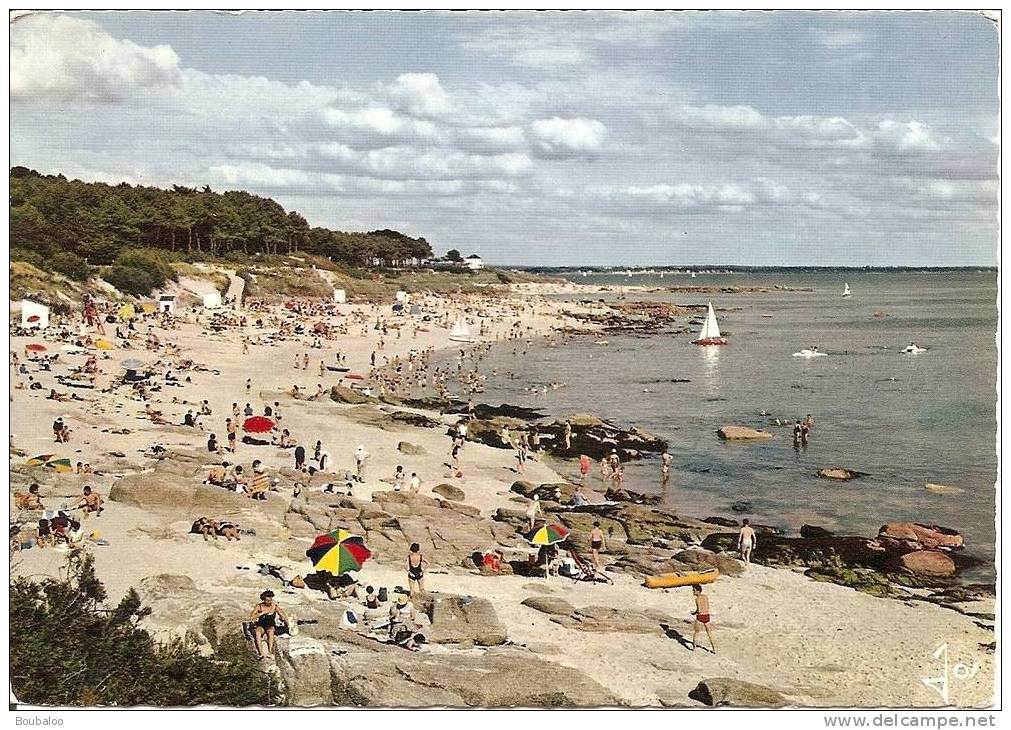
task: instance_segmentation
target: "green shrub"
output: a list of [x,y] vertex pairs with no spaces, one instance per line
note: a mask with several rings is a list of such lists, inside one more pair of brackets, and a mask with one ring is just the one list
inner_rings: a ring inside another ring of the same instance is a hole
[[120,253],[109,270],[103,275],[104,279],[122,292],[136,296],[147,296],[155,289],[163,287],[167,281],[174,281],[178,276],[168,260],[155,251],[139,249]]
[[90,267],[86,261],[81,257],[69,251],[57,253],[50,257],[49,262],[49,266],[52,270],[65,276],[70,279],[77,281],[86,281],[90,276]]
[[149,613],[133,589],[111,610],[104,605],[106,591],[94,572],[92,556],[68,563],[67,579],[39,579],[17,578],[10,585],[10,675],[13,692],[21,702],[40,705],[191,706],[197,705],[242,706],[277,703],[280,698],[277,688],[259,669],[240,636],[208,636],[215,654],[205,658],[190,639],[159,643],[137,624]]

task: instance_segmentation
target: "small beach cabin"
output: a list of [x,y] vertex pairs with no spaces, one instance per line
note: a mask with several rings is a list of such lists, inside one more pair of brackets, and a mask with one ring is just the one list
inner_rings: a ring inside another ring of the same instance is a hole
[[49,308],[45,305],[25,299],[21,301],[21,326],[24,328],[33,328],[44,329],[48,327],[49,323]]
[[464,265],[472,271],[478,271],[483,269],[484,265],[481,257],[475,254],[473,254],[464,259]]
[[346,291],[343,289],[335,289],[333,296],[334,302],[338,304],[342,304],[346,303],[347,299]]
[[168,294],[164,294],[159,297],[158,304],[158,313],[165,313],[174,314],[175,310],[175,296]]
[[203,307],[206,309],[216,309],[222,307],[222,298],[219,292],[215,291],[210,293],[204,294],[202,297]]

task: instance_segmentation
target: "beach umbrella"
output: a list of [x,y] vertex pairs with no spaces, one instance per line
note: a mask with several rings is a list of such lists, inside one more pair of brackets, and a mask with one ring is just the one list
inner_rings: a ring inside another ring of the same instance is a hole
[[98,349],[103,350],[110,350],[114,348],[114,345],[110,342],[103,339],[96,340],[96,341],[94,346]]
[[39,315],[32,315],[28,317],[26,321],[29,323],[35,323],[39,321],[40,321],[40,319]]
[[136,311],[134,305],[131,303],[127,303],[120,307],[118,311],[118,316],[121,321],[132,320],[136,315]]
[[130,358],[122,361],[121,365],[124,369],[129,370],[138,370],[144,368],[147,364],[142,361],[135,358]]
[[59,473],[72,473],[74,469],[73,464],[70,459],[63,457],[52,459],[46,462],[45,467],[53,470]]
[[31,467],[43,466],[56,455],[54,454],[40,454],[26,461],[26,466]]
[[326,571],[335,576],[354,570],[360,570],[365,561],[371,557],[371,553],[365,545],[363,538],[342,529],[338,529],[317,537],[306,553],[317,571]]
[[141,309],[144,313],[149,314],[155,313],[157,310],[157,305],[152,302],[146,302],[141,305]]
[[262,416],[255,416],[247,418],[243,424],[243,430],[249,433],[266,433],[272,430],[275,426],[274,421],[269,418]]
[[71,344],[66,344],[61,347],[60,350],[72,354],[80,354],[86,352],[84,348]]
[[45,352],[48,348],[44,345],[40,343],[33,343],[26,345],[25,350],[33,352]]
[[563,541],[569,536],[569,530],[561,525],[555,524],[538,527],[524,536],[532,545],[541,546],[553,545]]
[[[569,536],[569,529],[557,524],[553,524],[537,528],[527,533],[525,537],[532,545],[543,547],[557,544],[564,541]],[[545,579],[547,579],[549,572],[547,551],[545,554]]]

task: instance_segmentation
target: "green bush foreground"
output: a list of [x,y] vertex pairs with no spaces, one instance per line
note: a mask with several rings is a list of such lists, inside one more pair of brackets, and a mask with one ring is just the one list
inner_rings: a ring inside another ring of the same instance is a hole
[[281,697],[275,682],[259,670],[241,635],[208,636],[215,654],[204,657],[190,638],[159,643],[137,624],[150,613],[132,588],[114,609],[105,607],[106,590],[95,574],[92,556],[68,562],[67,578],[14,579],[10,588],[10,667],[12,688],[20,703],[63,706],[192,706],[199,705],[240,706],[277,704]]

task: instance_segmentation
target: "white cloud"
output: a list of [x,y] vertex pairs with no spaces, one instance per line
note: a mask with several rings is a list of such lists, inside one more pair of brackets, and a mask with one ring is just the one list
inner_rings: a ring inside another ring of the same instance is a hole
[[436,117],[447,114],[453,111],[453,106],[448,95],[441,85],[437,75],[430,73],[407,73],[399,76],[394,84],[389,87],[388,92],[391,98],[399,103],[401,109],[414,116],[431,117]]
[[599,152],[603,144],[606,131],[605,125],[594,119],[577,118],[565,119],[553,116],[553,118],[536,120],[530,125],[531,136],[534,141],[534,150],[543,157],[558,157],[592,156]]
[[115,101],[129,96],[138,89],[179,84],[181,77],[178,57],[171,47],[164,45],[144,47],[127,40],[114,39],[93,22],[59,14],[48,13],[21,17],[11,25],[10,74],[10,94],[12,100],[31,98],[54,98],[65,100]]
[[878,138],[883,142],[899,150],[905,151],[928,150],[936,150],[941,146],[926,123],[919,121],[900,122],[890,119],[880,121],[878,128]]

